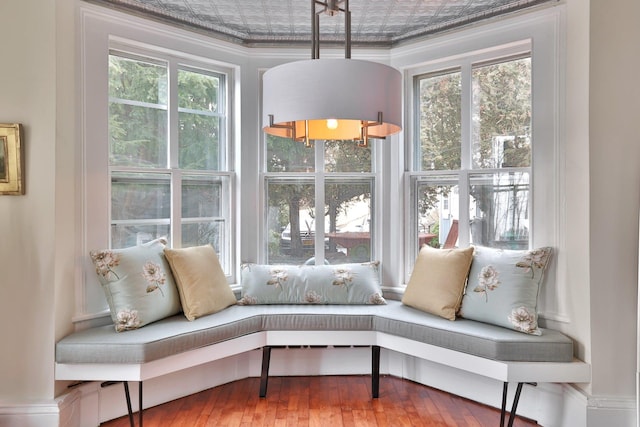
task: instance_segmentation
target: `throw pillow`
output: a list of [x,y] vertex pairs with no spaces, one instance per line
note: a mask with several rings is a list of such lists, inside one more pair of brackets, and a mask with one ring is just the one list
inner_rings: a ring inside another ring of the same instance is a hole
[[456,313],[459,308],[473,256],[474,248],[436,249],[426,245],[420,250],[402,300],[404,304],[435,315],[451,320],[455,320]]
[[200,246],[178,249],[172,249],[166,248],[164,252],[176,280],[180,296],[183,311],[187,319],[191,321],[199,317],[219,311],[236,303],[236,298],[228,283],[215,251],[211,245]]
[[484,247],[477,247],[470,273],[467,290],[462,302],[460,316],[467,318],[497,325],[535,335],[541,335],[537,320],[537,300],[540,286],[552,253],[552,248],[547,247],[531,250],[506,250]]
[[242,294],[239,304],[247,305],[260,304],[386,304],[381,291],[378,268],[379,262],[368,262],[360,264],[320,265],[308,266],[243,264],[241,270]]
[[178,291],[163,253],[166,242],[164,239],[157,239],[142,245],[121,249],[94,250],[90,252],[90,256],[103,289],[108,303],[116,331],[124,331],[138,328],[150,323],[179,313],[181,309]]

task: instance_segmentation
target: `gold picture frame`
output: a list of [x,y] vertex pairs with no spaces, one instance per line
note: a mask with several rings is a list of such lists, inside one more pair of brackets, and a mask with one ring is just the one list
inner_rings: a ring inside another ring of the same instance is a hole
[[21,124],[0,124],[0,195],[25,195],[24,174],[24,149],[22,141],[22,128]]

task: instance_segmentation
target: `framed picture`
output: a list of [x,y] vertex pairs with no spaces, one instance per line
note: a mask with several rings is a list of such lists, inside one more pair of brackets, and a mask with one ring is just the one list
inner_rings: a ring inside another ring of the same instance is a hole
[[19,124],[0,124],[0,194],[5,195],[25,195],[24,176],[24,150],[22,140],[22,126]]

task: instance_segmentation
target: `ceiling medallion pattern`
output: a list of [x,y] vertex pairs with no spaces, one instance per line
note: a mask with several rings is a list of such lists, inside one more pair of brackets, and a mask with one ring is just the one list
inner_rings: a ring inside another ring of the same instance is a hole
[[[308,44],[312,34],[308,0],[87,0],[94,3],[122,10],[207,34],[211,36],[246,46],[263,46],[289,44]],[[556,3],[560,0],[349,0],[353,18],[351,31],[353,46],[390,47],[406,42],[487,19],[547,4]],[[342,19],[334,19],[329,16],[322,16],[321,37],[324,43],[342,43],[344,39],[344,23]]]

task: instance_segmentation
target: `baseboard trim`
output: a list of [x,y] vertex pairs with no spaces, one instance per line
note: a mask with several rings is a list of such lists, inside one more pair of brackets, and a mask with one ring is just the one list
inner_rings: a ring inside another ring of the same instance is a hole
[[0,402],[0,425],[5,426],[37,427],[66,426],[73,427],[79,425],[76,420],[77,412],[76,410],[79,406],[82,395],[78,391],[73,391],[50,401],[44,400],[38,401],[10,402],[4,401]]
[[636,414],[636,403],[635,396],[626,398],[617,396],[588,396],[587,401],[587,427],[599,427],[622,426],[634,427],[637,425]]

